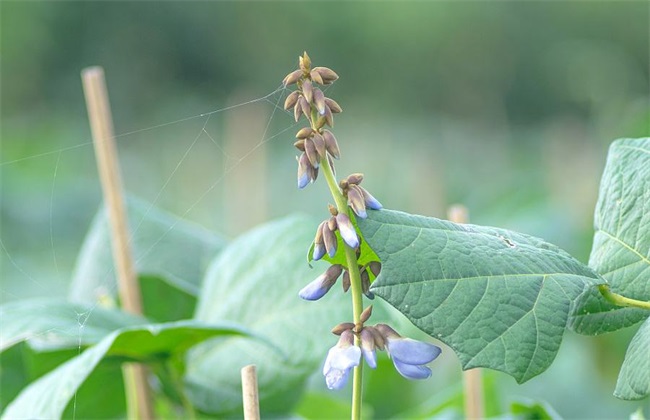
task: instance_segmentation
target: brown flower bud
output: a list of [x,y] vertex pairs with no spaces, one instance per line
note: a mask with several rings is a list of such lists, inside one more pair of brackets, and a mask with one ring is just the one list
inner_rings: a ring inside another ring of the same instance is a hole
[[344,293],[348,291],[351,285],[351,282],[349,273],[346,269],[343,273],[342,281],[342,285]]
[[349,187],[349,184],[347,179],[342,179],[339,181],[339,185],[344,194],[346,194]]
[[309,160],[309,161],[314,168],[318,168],[319,166],[320,161],[320,157],[318,153],[312,140],[312,139],[308,138],[310,139],[305,139],[305,152]]
[[368,330],[372,335],[374,339],[375,344],[378,349],[382,351],[385,349],[385,341],[382,335],[375,327],[367,326],[363,330]]
[[339,78],[339,76],[332,70],[326,67],[314,67],[313,70],[314,71],[319,73],[325,83],[325,84],[329,84],[333,82]]
[[308,102],[305,98],[301,96],[298,102],[301,108],[301,112],[308,118],[306,119],[310,119],[311,115],[311,107]]
[[309,175],[311,182],[313,182],[317,179],[319,170],[310,164],[308,168]]
[[338,212],[337,208],[333,205],[332,204],[328,204],[328,209],[331,215],[333,216],[337,216]]
[[322,227],[322,234],[326,250],[331,259],[335,256],[337,248],[337,239],[335,233],[329,229],[327,222]]
[[331,109],[332,113],[341,113],[342,109],[338,103],[334,100],[330,98],[324,98],[325,104]]
[[360,317],[360,321],[362,324],[366,322],[370,317],[372,313],[372,306],[373,305],[369,306],[361,313]]
[[336,169],[330,155],[328,153],[327,158],[328,162],[332,171],[333,175],[336,176]]
[[320,133],[314,132],[313,137],[311,138],[318,153],[321,157],[326,155],[326,150],[325,141],[323,137]]
[[297,123],[302,113],[302,108],[300,105],[300,100],[303,98],[301,97],[300,97],[294,107],[294,118]]
[[311,81],[307,80],[305,80],[302,84],[302,89],[303,95],[309,104],[313,101],[313,87]]
[[304,146],[305,140],[303,139],[297,140],[299,141],[294,142],[294,146],[299,150],[304,152],[305,148]]
[[332,329],[331,332],[336,335],[341,335],[344,331],[351,330],[356,326],[352,323],[348,322],[344,322],[339,324]]
[[325,141],[326,148],[330,155],[337,159],[341,158],[340,157],[340,152],[338,144],[336,139],[332,132],[326,129],[324,129],[322,134]]
[[310,181],[314,179],[311,175],[311,165],[305,153],[302,153],[298,161],[298,171],[297,175],[298,181],[298,188],[302,189],[308,185]]
[[371,261],[368,265],[368,267],[375,277],[377,277],[379,274],[381,270],[381,263],[377,261]]
[[313,70],[311,70],[310,74],[310,78],[315,82],[322,85],[324,84],[324,82],[320,73]]
[[289,94],[285,100],[284,107],[285,111],[291,108],[296,104],[299,97],[300,96],[299,91],[294,91]]
[[299,66],[302,71],[306,73],[309,73],[311,68],[311,61],[306,51],[305,51],[302,56],[299,57]]
[[327,124],[331,127],[333,127],[334,122],[333,121],[333,116],[331,111],[329,107],[326,104],[324,113],[323,115],[325,119]]
[[349,205],[351,206],[356,215],[365,219],[366,215],[365,204],[363,196],[358,186],[354,185],[350,185],[347,196]]
[[370,287],[370,281],[368,272],[364,268],[364,270],[360,272],[361,283],[362,287],[362,291],[364,294],[368,294]]
[[284,86],[288,86],[295,83],[300,79],[302,75],[302,71],[300,70],[296,70],[290,73],[284,78],[283,83]]
[[359,184],[362,182],[363,178],[364,177],[362,173],[353,173],[347,177],[347,182],[350,184],[358,185]]
[[325,115],[326,99],[323,93],[320,89],[314,87],[313,92],[313,97],[314,103],[318,112],[321,115]]
[[313,132],[313,129],[310,127],[304,127],[297,132],[296,137],[296,138],[301,139],[305,139],[309,137],[310,137]]
[[328,219],[328,228],[333,232],[337,230],[337,222],[336,217],[332,216]]

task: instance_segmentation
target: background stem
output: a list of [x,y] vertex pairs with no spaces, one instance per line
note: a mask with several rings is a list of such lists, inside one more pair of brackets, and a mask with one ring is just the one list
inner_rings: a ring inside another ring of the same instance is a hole
[[610,287],[606,283],[598,286],[600,292],[606,300],[618,306],[629,307],[635,307],[650,310],[650,302],[642,301],[629,298],[615,293],[611,291]]

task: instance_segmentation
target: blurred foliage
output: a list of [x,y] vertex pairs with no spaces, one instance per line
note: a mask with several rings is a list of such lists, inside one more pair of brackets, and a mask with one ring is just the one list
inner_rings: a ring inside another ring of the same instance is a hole
[[[591,247],[593,211],[607,147],[612,139],[650,134],[648,2],[92,2],[0,1],[1,96],[0,153],[0,302],[31,296],[65,296],[75,259],[101,198],[79,76],[82,67],[101,64],[106,70],[117,134],[125,185],[130,192],[216,232],[234,235],[262,221],[298,210],[324,216],[324,184],[296,192],[290,117],[272,107],[283,99],[277,94],[251,105],[156,128],[152,127],[259,98],[272,92],[306,49],[316,64],[334,68],[342,78],[326,92],[345,108],[334,127],[343,152],[338,173],[366,172],[365,186],[388,207],[440,217],[452,202],[467,204],[473,222],[512,229],[545,238],[586,262]],[[609,394],[631,333],[624,331],[594,339],[569,335],[548,373],[521,387],[501,376],[496,382],[504,394],[546,399],[563,417],[623,417],[639,406],[614,400]],[[452,355],[439,361],[433,380],[412,385],[396,382],[391,407],[385,398],[369,403],[375,417],[395,416],[408,410],[398,401],[433,401],[459,382],[458,362]],[[304,404],[317,404],[325,388],[318,377],[298,412],[318,413]],[[371,373],[367,389],[378,395],[388,379],[375,379]],[[290,128],[262,145],[260,141]]]

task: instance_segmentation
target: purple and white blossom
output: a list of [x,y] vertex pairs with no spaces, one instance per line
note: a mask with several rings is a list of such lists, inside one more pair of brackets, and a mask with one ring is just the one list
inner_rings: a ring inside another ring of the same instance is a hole
[[346,385],[349,375],[351,369],[359,365],[361,356],[361,349],[354,345],[354,335],[351,330],[347,330],[342,333],[338,343],[330,349],[326,358],[323,371],[328,389],[340,390]]
[[344,213],[338,213],[336,217],[337,225],[342,238],[346,244],[353,248],[359,247],[359,241],[358,236],[354,227],[348,215]]
[[375,327],[381,333],[385,340],[386,349],[390,356],[397,371],[403,376],[408,379],[425,379],[431,376],[431,370],[424,365],[431,362],[439,356],[441,352],[441,348],[432,344],[408,338],[401,337],[397,332],[387,325],[383,324],[379,324]]

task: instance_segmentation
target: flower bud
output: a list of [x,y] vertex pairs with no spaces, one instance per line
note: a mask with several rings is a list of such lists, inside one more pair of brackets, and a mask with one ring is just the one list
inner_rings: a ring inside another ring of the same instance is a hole
[[294,118],[297,123],[302,113],[302,109],[300,105],[300,100],[303,98],[301,97],[300,97],[297,102],[294,106]]
[[340,157],[340,152],[338,144],[336,139],[332,132],[326,129],[325,129],[322,134],[325,141],[326,148],[329,154],[338,160]]
[[298,176],[297,174],[298,182],[298,188],[302,189],[308,185],[311,179],[309,169],[311,165],[305,153],[302,153],[298,161]]
[[299,296],[304,299],[312,301],[322,298],[332,287],[342,272],[342,266],[338,264],[331,266],[322,274],[306,286],[299,292]]
[[298,105],[300,105],[301,109],[301,111],[306,117],[308,120],[311,116],[311,107],[309,103],[305,97],[301,96],[298,101]]
[[315,131],[312,137],[312,140],[317,151],[320,157],[326,156],[326,150],[325,141],[323,137],[320,133],[316,132]]
[[332,113],[341,113],[342,109],[338,103],[334,100],[330,98],[324,98],[324,101],[326,105],[330,108]]
[[316,230],[316,234],[314,240],[314,248],[312,258],[315,260],[320,260],[324,256],[326,251],[325,248],[322,233],[322,227],[325,222],[321,222]]
[[313,87],[311,81],[307,80],[305,80],[302,84],[302,89],[303,95],[306,100],[308,103],[312,103],[313,99]]
[[305,139],[305,152],[309,160],[309,161],[313,167],[318,168],[320,163],[320,158],[313,142],[312,139]]
[[332,70],[326,67],[314,67],[312,70],[319,73],[325,84],[329,84],[333,82],[339,78],[339,76]]
[[336,236],[332,230],[330,230],[327,223],[322,226],[322,233],[325,246],[327,252],[330,258],[332,258],[335,256],[337,249],[337,240]]
[[322,85],[324,84],[322,77],[319,72],[312,70],[311,70],[310,74],[310,78],[315,82]]
[[311,164],[308,167],[308,171],[311,183],[312,182],[313,182],[317,179],[318,175],[318,168],[313,167]]
[[367,218],[366,210],[362,192],[360,191],[360,187],[355,185],[350,185],[347,195],[348,199],[348,203],[358,217]]
[[328,219],[328,228],[333,232],[337,230],[337,221],[336,217],[332,216]]
[[374,210],[379,210],[383,208],[382,204],[373,196],[365,189],[363,187],[359,187],[359,188],[362,193],[366,207],[367,207]]
[[362,291],[366,296],[366,297],[370,299],[374,299],[374,293],[370,292],[370,282],[369,275],[366,269],[364,269],[364,270],[360,272],[361,283],[362,287]]
[[344,293],[346,293],[349,289],[351,285],[351,282],[349,272],[348,270],[345,270],[343,274],[342,281],[342,285]]
[[336,169],[334,164],[332,160],[330,155],[328,153],[327,158],[328,162],[334,176],[336,176]]
[[299,150],[303,152],[304,152],[305,149],[304,144],[305,143],[304,139],[301,139],[295,142],[294,143],[294,147],[295,147]]
[[369,306],[365,309],[364,310],[360,316],[360,321],[362,324],[366,322],[370,317],[372,314],[372,306],[373,305]]
[[325,115],[326,99],[323,93],[320,89],[314,87],[313,91],[313,95],[314,103],[318,112],[321,115]]
[[285,87],[295,83],[300,79],[302,75],[302,71],[300,70],[295,70],[287,75],[283,80],[283,84]]
[[331,111],[329,107],[326,104],[325,109],[323,115],[328,126],[333,127],[334,122],[333,121],[333,116]]
[[375,328],[370,326],[364,326],[364,330],[368,330],[372,334],[375,344],[375,345],[379,350],[383,351],[385,348],[385,341],[383,337],[379,331]]
[[336,335],[341,335],[344,331],[351,330],[355,327],[354,323],[349,322],[345,322],[339,324],[332,329],[331,332]]
[[346,178],[347,183],[357,185],[361,183],[364,177],[362,173],[353,173]]
[[358,236],[354,227],[348,215],[344,213],[339,213],[336,217],[338,228],[342,238],[347,245],[355,249],[359,244]]
[[371,261],[368,265],[368,267],[375,277],[377,277],[379,274],[381,270],[381,263],[377,261]]
[[299,91],[294,91],[289,94],[285,100],[284,105],[284,109],[287,110],[293,107],[297,103],[299,96]]
[[366,330],[365,328],[360,332],[361,346],[361,351],[363,356],[367,363],[372,369],[376,369],[377,365],[377,361],[376,354],[374,338],[371,332]]
[[299,66],[302,71],[306,73],[309,73],[311,68],[311,61],[306,51],[303,54],[303,56],[299,56]]
[[330,204],[328,204],[328,209],[329,213],[333,216],[336,216],[338,214],[338,210],[337,209],[334,205]]
[[296,138],[300,139],[304,139],[310,137],[313,132],[313,129],[310,127],[304,127],[299,130],[296,135]]

